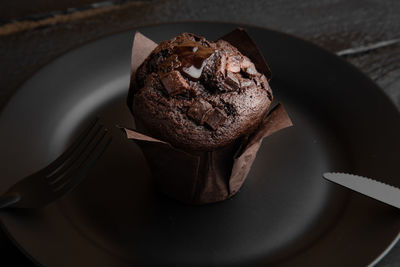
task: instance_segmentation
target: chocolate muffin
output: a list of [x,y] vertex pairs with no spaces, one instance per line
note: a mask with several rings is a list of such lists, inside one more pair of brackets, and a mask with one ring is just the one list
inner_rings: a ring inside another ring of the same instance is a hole
[[243,55],[231,44],[222,40],[211,42],[202,37],[189,33],[184,33],[174,38],[160,43],[139,67],[132,81],[130,99],[131,107],[138,129],[154,137],[167,142],[175,147],[190,150],[211,151],[231,144],[240,137],[250,134],[257,128],[264,117],[272,101],[272,93],[266,77],[258,71],[250,59]]

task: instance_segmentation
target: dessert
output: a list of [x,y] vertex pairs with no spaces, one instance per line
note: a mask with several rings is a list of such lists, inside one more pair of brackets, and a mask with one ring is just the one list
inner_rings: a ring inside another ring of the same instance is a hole
[[242,54],[228,42],[221,40],[214,42],[209,41],[202,37],[189,33],[183,33],[172,39],[161,43],[147,58],[138,69],[134,80],[132,109],[135,120],[145,132],[152,136],[168,142],[175,147],[192,150],[211,151],[233,143],[237,139],[254,131],[259,125],[266,113],[272,101],[272,93],[265,75],[259,72],[250,59]]
[[183,33],[158,45],[140,33],[136,33],[132,50],[131,81],[127,103],[134,117],[136,130],[124,128],[128,139],[134,140],[141,148],[150,168],[158,190],[171,197],[186,203],[195,204],[203,204],[225,200],[238,192],[248,173],[263,139],[275,132],[292,125],[290,119],[281,104],[269,110],[272,99],[272,93],[268,83],[271,73],[260,52],[244,30],[238,29],[214,42],[190,33]]

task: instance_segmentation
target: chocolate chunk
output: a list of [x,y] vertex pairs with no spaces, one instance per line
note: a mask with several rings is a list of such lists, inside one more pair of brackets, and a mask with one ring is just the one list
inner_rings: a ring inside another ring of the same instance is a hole
[[183,93],[190,89],[189,85],[186,81],[182,76],[179,71],[172,71],[161,77],[161,81],[168,95],[173,96]]
[[252,76],[256,76],[258,73],[256,69],[254,64],[246,57],[243,57],[245,58],[241,61],[240,66],[241,70],[248,74],[248,75]]
[[227,116],[225,115],[223,111],[218,108],[216,108],[211,111],[207,113],[206,114],[205,122],[212,130],[216,130],[227,120]]
[[269,85],[267,78],[266,79],[265,75],[262,75],[260,78],[261,84],[263,88],[267,91],[268,97],[271,101],[273,97],[272,95],[272,91]]
[[246,70],[245,69],[250,67],[254,67],[254,65],[250,60],[248,57],[244,56],[242,61],[240,62],[240,66],[242,70]]
[[239,28],[234,31],[220,38],[228,42],[234,46],[242,53],[252,60],[252,62],[256,65],[258,70],[262,73],[266,74],[267,80],[271,80],[271,72],[262,54],[248,34],[247,34],[245,30]]
[[198,42],[187,40],[182,43],[174,47],[174,52],[178,54],[179,59],[182,63],[181,71],[187,76],[191,79],[196,80],[200,79],[203,69],[206,64],[206,60],[214,53],[214,49],[210,47],[206,47]]
[[265,75],[261,75],[260,77],[260,81],[263,88],[267,90],[270,90],[270,88],[267,78],[266,79]]
[[225,77],[225,82],[226,86],[229,91],[235,91],[240,89],[240,83],[238,79],[235,74],[229,71],[227,71],[226,78]]
[[255,68],[251,67],[247,68],[246,67],[245,71],[248,75],[252,76],[256,76],[258,73]]
[[205,119],[208,112],[209,113],[212,109],[212,105],[205,101],[201,99],[198,101],[193,103],[190,107],[187,113],[187,115],[197,123],[201,125],[203,125]]
[[226,63],[226,56],[223,54],[222,54],[217,64],[216,71],[218,73],[223,77],[225,77]]
[[240,82],[240,87],[244,88],[247,87],[255,86],[255,84],[252,80],[246,79],[242,79]]
[[234,56],[230,56],[232,57],[228,57],[226,67],[227,70],[232,72],[236,73],[240,72],[240,63],[239,58],[238,58]]

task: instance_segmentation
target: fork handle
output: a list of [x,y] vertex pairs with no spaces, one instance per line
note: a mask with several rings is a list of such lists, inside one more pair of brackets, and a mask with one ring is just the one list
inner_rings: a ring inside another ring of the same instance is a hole
[[0,197],[0,209],[1,209],[5,208],[10,207],[16,203],[21,199],[19,195],[20,194],[6,194]]

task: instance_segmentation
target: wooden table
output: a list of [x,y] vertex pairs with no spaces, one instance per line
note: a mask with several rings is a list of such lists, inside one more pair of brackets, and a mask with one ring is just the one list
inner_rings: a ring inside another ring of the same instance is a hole
[[[48,12],[32,20],[24,18],[12,21],[7,17],[0,26],[0,108],[4,105],[22,82],[28,78],[39,68],[66,51],[95,38],[140,26],[159,23],[196,20],[207,21],[220,21],[261,26],[295,35],[319,45],[343,57],[360,69],[378,84],[400,110],[400,1],[396,0],[323,0],[308,0],[304,1],[290,0],[251,1],[227,0],[198,1],[194,0],[180,0],[159,1],[117,1],[85,6],[80,5],[78,9],[66,9],[70,6],[56,5],[60,10],[56,12]],[[16,265],[21,264],[28,266],[32,265],[7,239],[0,231],[0,254],[2,259],[7,258]],[[377,266],[381,267],[400,266],[400,245],[398,244]],[[84,1],[89,4],[95,1]]]

